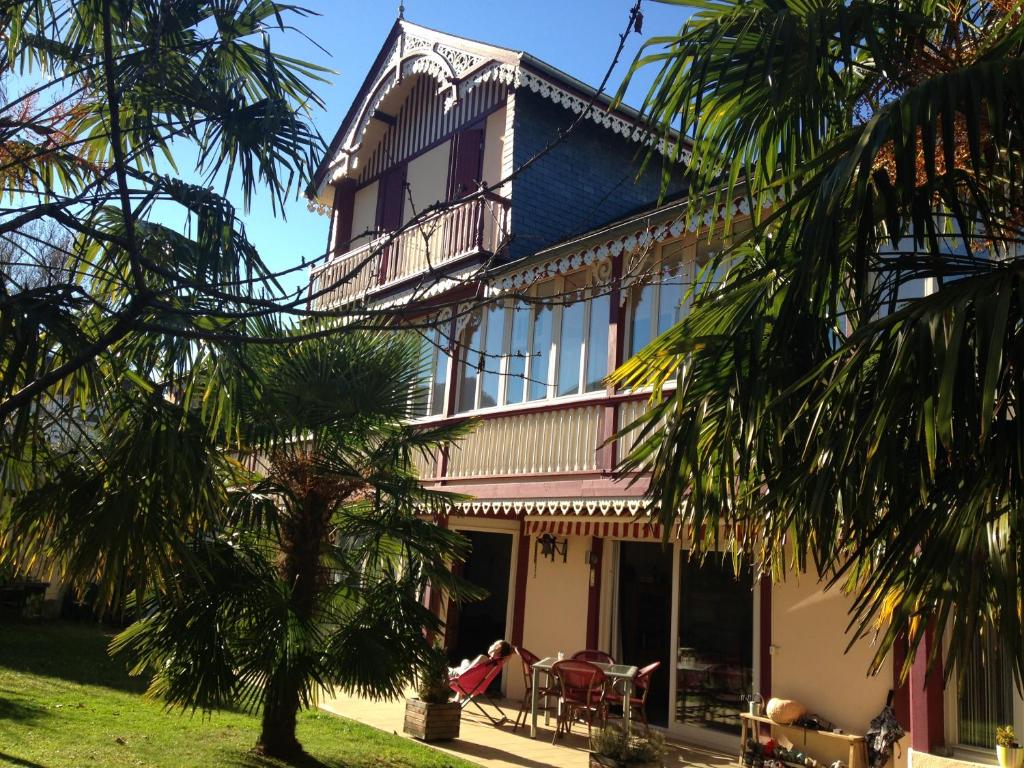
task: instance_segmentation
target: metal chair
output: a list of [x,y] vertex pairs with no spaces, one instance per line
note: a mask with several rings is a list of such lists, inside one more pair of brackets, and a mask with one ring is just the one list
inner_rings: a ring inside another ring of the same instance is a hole
[[576,660],[608,664],[615,664],[614,658],[609,654],[600,650],[590,649],[574,652],[571,659]]
[[[649,725],[645,709],[653,674],[661,665],[661,661],[656,661],[640,669],[633,681],[633,690],[629,698],[632,717],[639,716],[645,727],[649,730]],[[624,706],[625,700],[624,694],[612,688],[605,696],[606,703],[611,706],[617,705]]]
[[[525,694],[513,728],[514,732],[524,723],[529,712],[532,700],[533,670],[533,665],[540,661],[540,658],[525,648],[517,647],[513,650],[519,655],[522,662],[525,685]],[[547,712],[552,708],[546,703],[549,697],[558,697],[558,690],[556,685],[549,684],[538,688],[538,698],[542,698],[546,701],[540,708]]]
[[555,663],[551,669],[558,685],[558,721],[552,743],[563,733],[571,733],[572,724],[581,714],[588,727],[588,743],[590,742],[593,724],[596,719],[603,723],[606,719],[605,688],[606,677],[602,670],[591,662],[576,660],[564,660]]

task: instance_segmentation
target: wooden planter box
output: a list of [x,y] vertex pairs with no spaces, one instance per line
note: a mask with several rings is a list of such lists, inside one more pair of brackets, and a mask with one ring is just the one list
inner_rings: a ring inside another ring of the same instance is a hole
[[404,732],[425,741],[449,740],[458,738],[460,732],[461,706],[456,702],[427,704],[416,698],[406,700]]
[[663,763],[659,761],[658,762],[638,763],[626,763],[610,758],[596,755],[591,752],[589,762],[590,768],[663,768]]

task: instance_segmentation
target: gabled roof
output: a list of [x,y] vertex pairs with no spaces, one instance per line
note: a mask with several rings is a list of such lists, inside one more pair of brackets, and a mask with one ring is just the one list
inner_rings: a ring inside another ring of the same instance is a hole
[[652,135],[643,128],[639,112],[624,105],[611,109],[611,98],[597,94],[595,89],[529,54],[452,35],[399,19],[392,28],[314,175],[313,194],[319,197],[327,184],[349,175],[352,169],[351,160],[361,147],[371,121],[381,102],[411,74],[426,74],[437,81],[439,94],[446,94],[445,108],[449,109],[476,87],[488,82],[500,82],[512,88],[526,88],[580,115],[593,98],[600,107],[590,111],[589,118],[598,124],[634,141],[653,143]]

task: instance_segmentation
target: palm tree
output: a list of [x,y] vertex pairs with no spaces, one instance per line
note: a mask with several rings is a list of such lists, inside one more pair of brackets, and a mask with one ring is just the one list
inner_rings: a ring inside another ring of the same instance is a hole
[[446,511],[453,498],[420,488],[413,458],[461,435],[462,428],[411,429],[421,350],[415,338],[393,331],[350,331],[334,338],[245,347],[210,358],[195,373],[191,391],[216,388],[232,400],[233,428],[213,431],[202,420],[199,398],[127,400],[121,419],[100,419],[95,452],[86,448],[47,484],[23,496],[16,505],[8,535],[28,550],[63,556],[72,573],[107,585],[111,596],[131,590],[138,619],[112,642],[112,651],[129,656],[136,674],[151,674],[150,693],[182,708],[208,710],[231,705],[262,712],[261,752],[290,759],[302,753],[296,734],[296,715],[322,692],[339,687],[373,697],[398,695],[432,650],[428,638],[439,629],[439,621],[420,600],[426,584],[462,598],[474,592],[450,573],[446,563],[465,556],[466,540],[433,523],[429,515]]
[[[778,0],[711,0],[699,3],[677,36],[651,40],[633,67],[659,69],[644,108],[679,160],[687,150],[692,215],[710,203],[725,205],[726,221],[700,232],[730,242],[704,274],[728,270],[723,285],[697,281],[692,312],[615,374],[623,385],[655,387],[651,410],[639,421],[644,436],[622,466],[652,471],[651,510],[666,522],[683,518],[707,536],[694,544],[698,553],[726,530],[735,555],[755,559],[765,574],[810,567],[856,595],[850,624],[855,637],[878,633],[876,667],[900,636],[909,639],[908,667],[928,625],[950,628],[949,672],[981,632],[991,633],[1015,661],[1017,682],[1024,680],[1024,629],[1020,596],[1024,591],[1024,431],[1019,417],[1024,371],[1024,183],[1024,57],[1022,6],[1017,0],[797,2]],[[754,228],[742,234],[732,227],[733,201],[749,209]]]

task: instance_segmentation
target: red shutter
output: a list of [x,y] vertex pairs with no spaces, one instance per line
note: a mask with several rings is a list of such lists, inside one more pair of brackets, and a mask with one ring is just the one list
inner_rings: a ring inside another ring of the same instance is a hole
[[[406,173],[405,164],[393,168],[383,175],[379,182],[376,224],[378,230],[384,232],[393,232],[399,229],[403,222]],[[386,283],[393,270],[393,265],[397,261],[399,242],[393,242],[383,249],[380,255],[378,279],[381,284]]]
[[449,199],[458,199],[478,190],[482,177],[484,131],[481,127],[463,130],[457,135],[453,151],[452,171],[450,175],[449,194]]
[[378,230],[389,232],[398,229],[402,223],[404,203],[404,189],[406,169],[404,164],[392,169],[382,176],[379,183],[376,223]]

